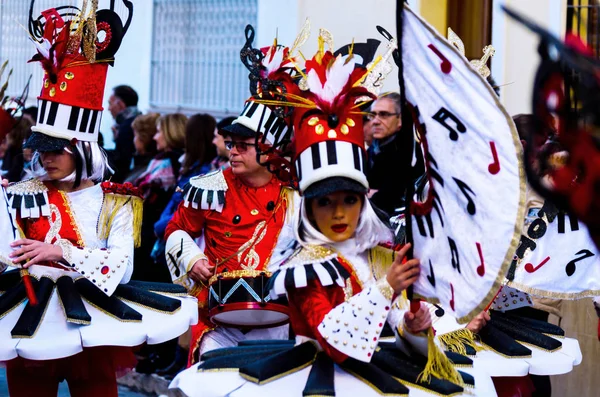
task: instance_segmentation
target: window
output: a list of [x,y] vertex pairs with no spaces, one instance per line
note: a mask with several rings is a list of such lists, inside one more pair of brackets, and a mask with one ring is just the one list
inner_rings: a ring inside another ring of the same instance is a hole
[[154,0],[153,46],[152,53],[150,104],[160,110],[179,110],[205,111],[215,115],[236,114],[242,109],[244,102],[250,95],[249,90],[248,71],[241,62],[239,52],[245,42],[244,28],[248,23],[256,27],[257,17],[257,0]]
[[[1,0],[0,5],[0,62],[9,61],[8,69],[14,69],[8,85],[7,96],[20,96],[30,76],[32,76],[29,93],[29,103],[34,104],[37,96],[41,90],[43,73],[39,63],[27,63],[37,51],[29,38],[28,27],[30,1],[20,0]],[[34,11],[48,9],[56,6],[56,2],[51,0],[37,0]],[[35,18],[39,15],[39,11],[33,14]],[[6,78],[7,72],[4,73],[2,81]]]

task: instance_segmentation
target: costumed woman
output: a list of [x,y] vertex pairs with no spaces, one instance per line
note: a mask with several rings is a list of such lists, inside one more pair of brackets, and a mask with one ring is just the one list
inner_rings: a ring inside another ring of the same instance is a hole
[[[134,244],[139,243],[142,201],[132,187],[102,181],[109,170],[106,155],[97,143],[106,72],[124,32],[120,17],[111,9],[97,11],[92,7],[90,14],[63,8],[63,16],[55,9],[44,11],[42,17],[30,23],[39,50],[33,60],[41,62],[46,73],[40,98],[38,123],[25,146],[34,150],[33,179],[10,185],[3,179],[0,197],[0,231],[5,238],[0,245],[0,261],[4,264],[0,278],[0,363],[6,366],[10,396],[56,396],[59,382],[66,379],[72,396],[117,396],[117,375],[136,364],[131,348],[145,343],[156,344],[177,337],[197,321],[196,300],[186,296],[184,288],[170,284],[129,282],[133,269]],[[100,43],[85,33],[82,53],[81,31],[105,32],[106,40]],[[66,15],[78,15],[65,22]]]
[[[294,219],[294,231],[298,247],[271,277],[271,297],[286,295],[289,301],[290,323],[296,337],[296,341],[246,341],[233,348],[218,349],[202,354],[200,363],[179,374],[169,386],[191,396],[252,396],[281,394],[310,396],[385,395],[459,395],[464,394],[495,395],[490,377],[477,374],[475,383],[471,375],[458,372],[440,351],[431,345],[426,333],[432,324],[429,311],[423,304],[414,313],[406,310],[409,302],[401,295],[417,278],[420,272],[419,260],[403,261],[409,245],[396,252],[378,245],[392,240],[392,231],[379,217],[367,197],[368,183],[365,174],[365,155],[360,104],[373,97],[367,89],[359,85],[368,72],[351,57],[334,56],[331,46],[326,52],[323,44],[331,39],[328,32],[321,30],[319,52],[304,65],[306,76],[298,86],[305,86],[300,98],[289,96],[286,106],[293,102],[311,106],[295,107],[291,116],[295,133],[295,169],[303,198]],[[442,355],[434,360],[441,364],[434,370],[446,380],[425,372],[428,354]],[[390,325],[394,342],[381,342],[382,329]],[[468,358],[452,354],[452,359],[466,366],[473,364]]]

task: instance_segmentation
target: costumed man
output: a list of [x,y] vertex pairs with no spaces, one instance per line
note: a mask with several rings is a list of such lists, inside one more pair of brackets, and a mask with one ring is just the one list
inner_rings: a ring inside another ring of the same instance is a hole
[[[230,168],[191,179],[184,189],[184,199],[166,229],[166,256],[174,281],[186,285],[199,300],[200,323],[192,329],[190,363],[197,361],[201,354],[219,347],[234,346],[244,339],[288,339],[287,307],[277,302],[269,302],[265,277],[269,277],[273,267],[290,253],[294,241],[291,228],[291,213],[299,196],[289,186],[289,174],[272,162],[273,154],[285,152],[293,131],[289,127],[289,112],[249,100],[239,117],[229,125],[218,130],[229,152]],[[241,51],[242,62],[249,69],[250,90],[253,96],[263,98],[266,102],[296,88],[293,79],[297,72],[294,68],[296,59],[290,55],[307,39],[301,35],[296,40],[292,49],[276,44],[260,49],[253,48],[254,30],[249,24],[246,28],[246,42]],[[200,238],[201,249],[192,239]]]
[[[26,146],[35,151],[32,167],[33,179],[10,185],[3,179],[0,194],[0,228],[3,238],[0,248],[0,260],[8,269],[0,274],[0,362],[6,365],[10,396],[56,395],[59,383],[66,379],[72,396],[118,396],[116,375],[135,366],[135,359],[130,348],[145,343],[161,343],[185,332],[197,321],[196,300],[186,296],[184,288],[170,284],[132,282],[134,244],[139,244],[142,200],[132,187],[102,181],[110,171],[105,153],[97,143],[106,74],[125,32],[120,16],[111,8],[97,11],[94,5],[84,1],[83,10],[66,7],[44,11],[38,19],[30,21],[30,34],[38,50],[33,60],[41,63],[45,72],[41,94],[38,98],[39,117]],[[96,37],[103,32],[104,42]]]
[[[190,352],[192,362],[198,359],[198,354],[218,347],[235,346],[240,340],[269,338],[288,339],[288,325],[268,327],[268,323],[260,325],[265,329],[252,329],[250,325],[239,328],[217,326],[210,321],[208,303],[210,286],[220,278],[230,279],[257,276],[270,271],[269,264],[282,254],[274,251],[279,238],[283,247],[291,243],[290,231],[282,230],[290,220],[287,212],[293,210],[294,191],[257,161],[256,136],[287,128],[285,121],[276,116],[266,106],[255,103],[248,103],[241,115],[229,126],[219,131],[223,136],[230,155],[231,168],[192,178],[184,190],[184,199],[165,230],[167,261],[175,282],[187,286],[198,299],[200,322],[193,328]],[[199,248],[193,240],[202,236],[204,249]],[[272,121],[266,124],[262,119]]]

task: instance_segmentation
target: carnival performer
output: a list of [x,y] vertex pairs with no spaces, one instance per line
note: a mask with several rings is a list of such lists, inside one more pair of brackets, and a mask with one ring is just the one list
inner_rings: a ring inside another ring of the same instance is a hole
[[[142,201],[131,187],[102,181],[110,170],[104,152],[97,143],[106,73],[124,33],[121,20],[112,8],[98,11],[86,2],[88,12],[63,8],[47,10],[28,26],[44,26],[43,30],[30,31],[39,49],[33,60],[41,62],[46,73],[39,101],[40,112],[37,125],[25,146],[34,150],[33,179],[9,185],[2,180],[0,227],[10,246],[0,245],[0,260],[9,268],[0,275],[0,362],[6,365],[10,396],[56,396],[59,382],[66,379],[72,396],[117,396],[117,375],[136,364],[130,347],[164,342],[186,332],[197,319],[196,300],[186,296],[184,288],[170,284],[129,282],[133,269],[134,244],[139,243]],[[100,44],[95,36],[84,38],[83,53],[81,30],[85,24],[87,32],[113,32]]]
[[[298,101],[312,106],[294,108],[292,115],[295,147],[294,161],[302,199],[294,216],[293,231],[298,247],[271,277],[271,297],[288,296],[290,323],[296,337],[295,343],[271,341],[243,342],[236,348],[219,349],[201,354],[202,362],[179,374],[169,386],[191,396],[214,396],[219,395],[246,396],[273,395],[284,392],[289,395],[427,395],[431,394],[459,395],[465,392],[464,383],[475,387],[475,394],[495,396],[490,378],[479,373],[474,381],[470,375],[457,372],[452,366],[435,369],[457,383],[424,373],[428,355],[438,350],[429,345],[427,333],[431,325],[429,310],[423,305],[414,312],[407,311],[408,302],[402,293],[420,276],[420,265],[418,259],[404,260],[409,244],[397,252],[379,245],[393,240],[391,229],[378,216],[367,196],[369,186],[365,173],[365,154],[360,104],[367,104],[374,96],[360,83],[368,72],[351,57],[333,56],[333,49],[325,50],[325,43],[331,39],[329,32],[321,30],[318,53],[304,64],[307,79],[298,84],[306,87]],[[393,329],[394,343],[379,343],[386,322]],[[455,360],[466,359],[466,365],[472,361],[456,355]]]
[[[245,339],[288,339],[288,325],[281,325],[259,329],[254,329],[249,325],[236,328],[223,326],[218,327],[210,321],[208,310],[209,287],[219,276],[231,279],[256,276],[269,271],[269,263],[282,252],[273,252],[279,238],[291,242],[291,226],[283,227],[291,221],[288,213],[293,207],[294,191],[257,162],[256,135],[266,133],[264,123],[259,124],[262,116],[266,121],[271,113],[266,106],[250,102],[233,124],[220,131],[230,152],[231,168],[192,178],[184,190],[184,201],[178,208],[165,230],[167,262],[175,281],[187,286],[198,299],[200,322],[193,327],[190,354],[191,361],[197,361],[198,353],[221,347],[232,346]],[[276,118],[271,128],[287,128],[282,120]],[[194,239],[202,237],[204,249],[199,248]]]

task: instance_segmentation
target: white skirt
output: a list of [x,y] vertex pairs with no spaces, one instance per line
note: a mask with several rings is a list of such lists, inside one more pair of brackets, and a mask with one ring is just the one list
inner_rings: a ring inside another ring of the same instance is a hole
[[181,307],[172,313],[158,311],[130,301],[122,301],[131,308],[142,314],[142,320],[133,322],[119,320],[111,314],[92,305],[86,300],[82,299],[84,305],[92,319],[90,325],[83,325],[68,322],[56,288],[54,288],[39,326],[31,338],[12,338],[11,331],[28,303],[26,300],[7,312],[0,320],[0,362],[6,361],[19,357],[34,360],[47,360],[63,358],[77,354],[87,347],[112,346],[133,347],[144,343],[153,344],[161,343],[177,337],[187,331],[191,325],[196,324],[198,320],[197,300],[193,297],[168,294],[161,294],[181,301]]
[[[176,376],[169,386],[174,395],[181,394],[190,397],[253,397],[280,396],[301,397],[312,366],[307,367],[268,383],[259,385],[241,377],[237,371],[231,370],[220,370],[197,372],[200,364],[196,364]],[[334,381],[336,396],[377,396],[382,395],[371,386],[347,372],[336,364],[335,368]],[[479,396],[492,397],[497,396],[491,377],[476,365],[472,368],[460,368],[458,369],[475,377],[475,388],[466,388],[465,393],[454,396]],[[409,390],[409,397],[429,397],[438,395],[431,391],[404,383]]]

